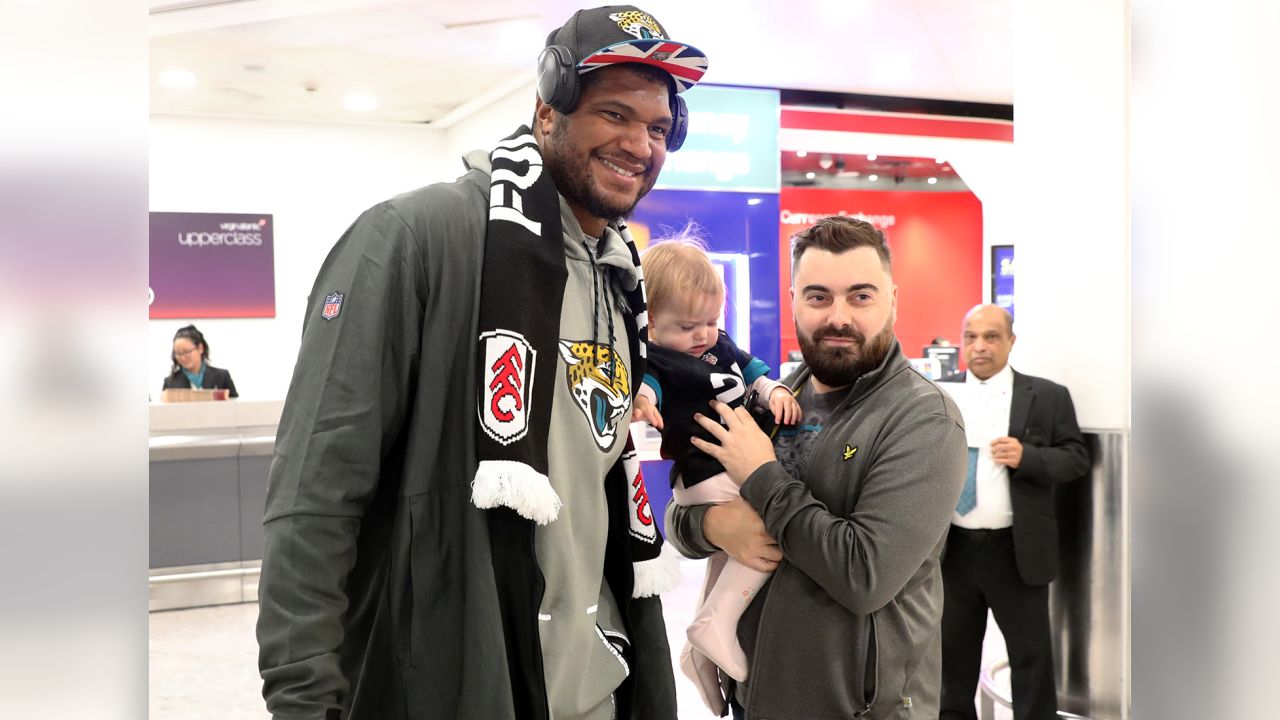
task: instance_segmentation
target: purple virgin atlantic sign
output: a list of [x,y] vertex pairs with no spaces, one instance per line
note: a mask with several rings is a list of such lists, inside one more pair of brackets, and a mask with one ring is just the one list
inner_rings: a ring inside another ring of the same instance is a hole
[[275,317],[272,215],[253,214],[150,212],[150,318],[250,318]]

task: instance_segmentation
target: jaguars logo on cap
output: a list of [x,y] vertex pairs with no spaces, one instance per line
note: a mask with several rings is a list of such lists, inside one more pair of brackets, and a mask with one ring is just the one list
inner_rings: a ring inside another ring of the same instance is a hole
[[609,14],[610,19],[617,23],[620,29],[640,39],[667,39],[657,22],[647,13],[637,10]]

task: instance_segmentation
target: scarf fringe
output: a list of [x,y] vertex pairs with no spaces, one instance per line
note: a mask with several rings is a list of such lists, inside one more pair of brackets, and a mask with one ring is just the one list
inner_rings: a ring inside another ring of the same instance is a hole
[[648,560],[633,563],[634,583],[632,598],[645,598],[674,590],[682,580],[679,564],[680,556],[668,543],[664,543],[658,557]]
[[507,506],[521,516],[543,526],[555,521],[562,506],[562,501],[550,484],[547,476],[536,471],[529,465],[515,461],[480,461],[472,486],[472,502],[477,508],[488,509]]

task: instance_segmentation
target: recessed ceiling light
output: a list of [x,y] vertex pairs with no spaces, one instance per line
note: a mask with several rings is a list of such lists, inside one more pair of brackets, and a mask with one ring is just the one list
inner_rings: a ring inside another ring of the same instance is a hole
[[873,162],[878,159],[878,155],[874,154],[868,154],[866,157],[868,161],[871,161]]
[[806,179],[812,180],[816,178],[816,173],[811,171],[805,174]]
[[196,76],[189,71],[179,68],[171,68],[164,71],[160,74],[159,80],[162,85],[173,88],[190,88],[198,85],[198,80]]
[[367,93],[351,93],[346,96],[344,100],[344,106],[348,111],[360,113],[369,112],[377,108],[379,104],[376,97]]
[[807,156],[807,151],[802,150],[798,150],[797,152],[796,150],[796,157],[801,158],[803,158]]
[[758,205],[762,203],[762,199],[758,198],[750,198],[746,201],[749,206],[753,206]]
[[872,174],[868,176],[868,180],[871,182],[876,182],[878,179],[878,175],[874,174]]
[[938,181],[936,177],[929,177],[927,181],[929,185],[933,185],[937,183]]
[[914,69],[914,64],[910,56],[900,53],[886,53],[875,58],[872,63],[871,74],[878,82],[884,85],[892,85],[906,81],[912,77]]

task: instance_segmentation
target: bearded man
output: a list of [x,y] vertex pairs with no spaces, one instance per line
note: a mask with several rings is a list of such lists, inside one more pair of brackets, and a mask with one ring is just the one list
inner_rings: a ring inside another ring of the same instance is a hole
[[752,668],[745,684],[722,679],[735,718],[814,717],[903,718],[936,717],[939,709],[943,594],[940,560],[951,518],[966,476],[968,455],[960,412],[944,392],[909,366],[893,333],[897,303],[889,248],[883,234],[868,222],[831,216],[792,237],[792,306],[804,363],[787,380],[803,410],[803,426],[780,429],[771,441],[745,410],[731,410],[716,402],[699,421],[718,442],[696,441],[741,487],[741,498],[719,505],[668,508],[668,536],[685,555],[700,558],[720,548],[745,565],[774,573],[753,599],[739,622],[738,637]]

